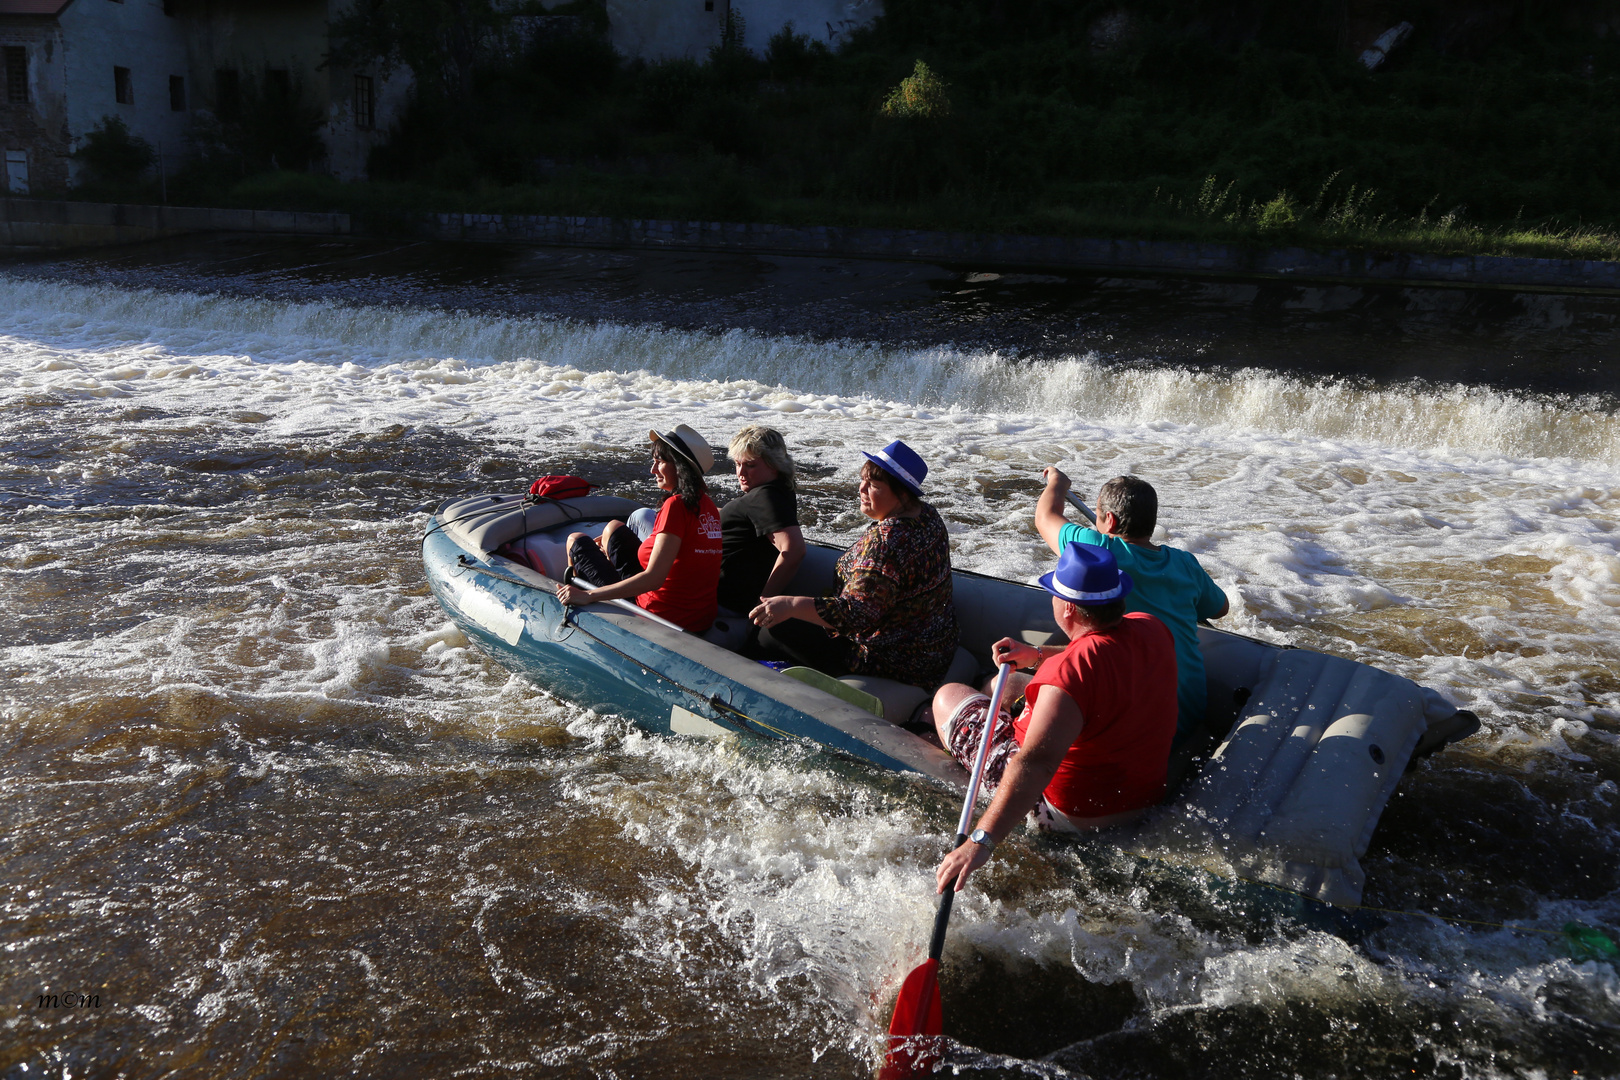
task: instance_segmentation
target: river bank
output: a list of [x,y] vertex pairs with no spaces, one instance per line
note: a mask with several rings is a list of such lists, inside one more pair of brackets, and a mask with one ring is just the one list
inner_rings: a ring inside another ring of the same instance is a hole
[[1297,246],[1265,248],[1215,243],[993,234],[923,230],[630,219],[579,216],[443,213],[429,215],[419,232],[434,239],[619,248],[652,248],[768,254],[799,254],[976,265],[988,269],[1043,270],[1308,281],[1322,283],[1416,284],[1601,293],[1620,293],[1620,261],[1467,255],[1443,256],[1391,251],[1315,250]]
[[1189,241],[1023,235],[896,228],[790,225],[545,214],[420,213],[352,223],[351,214],[92,203],[72,200],[0,199],[0,252],[52,251],[145,241],[193,233],[258,232],[336,236],[355,231],[384,236],[397,233],[435,240],[614,249],[651,249],[767,255],[804,255],[973,266],[986,271],[1050,271],[1396,285],[1411,284],[1620,295],[1620,262],[1600,259],[1427,254],[1342,248],[1323,250],[1294,245],[1268,247]]

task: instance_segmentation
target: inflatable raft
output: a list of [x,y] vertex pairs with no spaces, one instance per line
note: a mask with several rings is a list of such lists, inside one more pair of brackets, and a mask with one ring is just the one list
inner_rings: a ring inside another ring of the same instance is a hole
[[[590,709],[621,715],[654,732],[702,736],[742,732],[769,738],[807,739],[888,770],[918,773],[961,789],[966,772],[937,746],[902,727],[931,697],[925,690],[888,680],[857,676],[836,680],[803,669],[783,673],[738,655],[747,625],[723,615],[707,635],[690,635],[623,602],[567,609],[553,592],[565,569],[564,543],[571,532],[599,533],[609,519],[626,517],[640,505],[610,496],[538,501],[522,495],[485,495],[448,502],[437,511],[422,541],[425,572],[434,594],[458,628],[505,666]],[[1156,844],[1220,852],[1235,873],[1272,882],[1314,899],[1348,907],[1359,902],[1365,878],[1360,865],[1385,804],[1410,763],[1478,730],[1478,719],[1411,681],[1350,660],[1201,627],[1209,689],[1210,756],[1158,826]],[[952,583],[962,639],[949,680],[973,682],[988,674],[990,645],[1006,635],[1037,645],[1060,639],[1046,591],[1032,586],[958,570]],[[817,596],[831,587],[838,549],[812,544],[790,591]]]

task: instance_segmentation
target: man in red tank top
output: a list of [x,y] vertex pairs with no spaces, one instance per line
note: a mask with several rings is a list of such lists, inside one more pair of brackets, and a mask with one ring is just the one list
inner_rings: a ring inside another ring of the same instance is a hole
[[[1040,582],[1053,595],[1053,616],[1070,640],[1069,645],[1037,648],[1005,637],[992,649],[995,662],[1039,667],[1025,690],[1026,708],[1015,723],[1005,711],[998,715],[984,780],[995,785],[995,796],[969,840],[945,857],[937,873],[941,892],[953,880],[959,889],[971,872],[988,860],[994,846],[1028,813],[1034,813],[1038,825],[1058,831],[1088,831],[1133,820],[1164,797],[1169,752],[1178,717],[1175,646],[1169,629],[1151,614],[1124,612],[1124,599],[1133,585],[1106,548],[1072,542],[1064,547],[1057,568]],[[963,684],[947,684],[937,692],[933,708],[942,743],[969,768],[988,717],[988,697]]]

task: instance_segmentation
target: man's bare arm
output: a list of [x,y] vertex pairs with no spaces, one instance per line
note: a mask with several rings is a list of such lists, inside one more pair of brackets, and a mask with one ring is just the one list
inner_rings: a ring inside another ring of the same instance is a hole
[[1045,542],[1054,553],[1060,553],[1060,533],[1066,523],[1065,510],[1065,500],[1071,485],[1070,479],[1054,465],[1042,471],[1046,485],[1038,499],[1035,514],[1035,526]]
[[[1034,808],[1084,726],[1081,711],[1071,697],[1050,683],[1040,690],[1022,746],[1011,758],[990,805],[976,825],[989,834],[992,842],[999,842]],[[953,880],[959,892],[972,872],[989,860],[989,849],[969,841],[948,854],[935,873],[939,893]]]

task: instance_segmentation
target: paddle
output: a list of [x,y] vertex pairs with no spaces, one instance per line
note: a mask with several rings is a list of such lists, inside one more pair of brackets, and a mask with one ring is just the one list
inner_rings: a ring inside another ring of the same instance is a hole
[[1066,494],[1066,498],[1079,512],[1085,519],[1088,525],[1095,528],[1097,524],[1096,516],[1081,498],[1071,489]]
[[[934,923],[928,958],[908,975],[898,996],[889,1032],[889,1048],[878,1080],[902,1080],[931,1072],[940,1055],[938,1039],[942,1034],[942,1014],[937,975],[955,890],[954,885],[942,893]],[[994,684],[985,726],[975,758],[955,841],[957,847],[967,841],[978,791],[1006,684],[1013,669],[1011,664],[1002,664]]]
[[[615,606],[670,629],[680,632],[685,632],[684,628],[669,620],[648,611],[628,600],[620,598],[603,601],[595,601],[605,603]],[[590,589],[598,587],[576,576],[570,583],[577,587]]]

